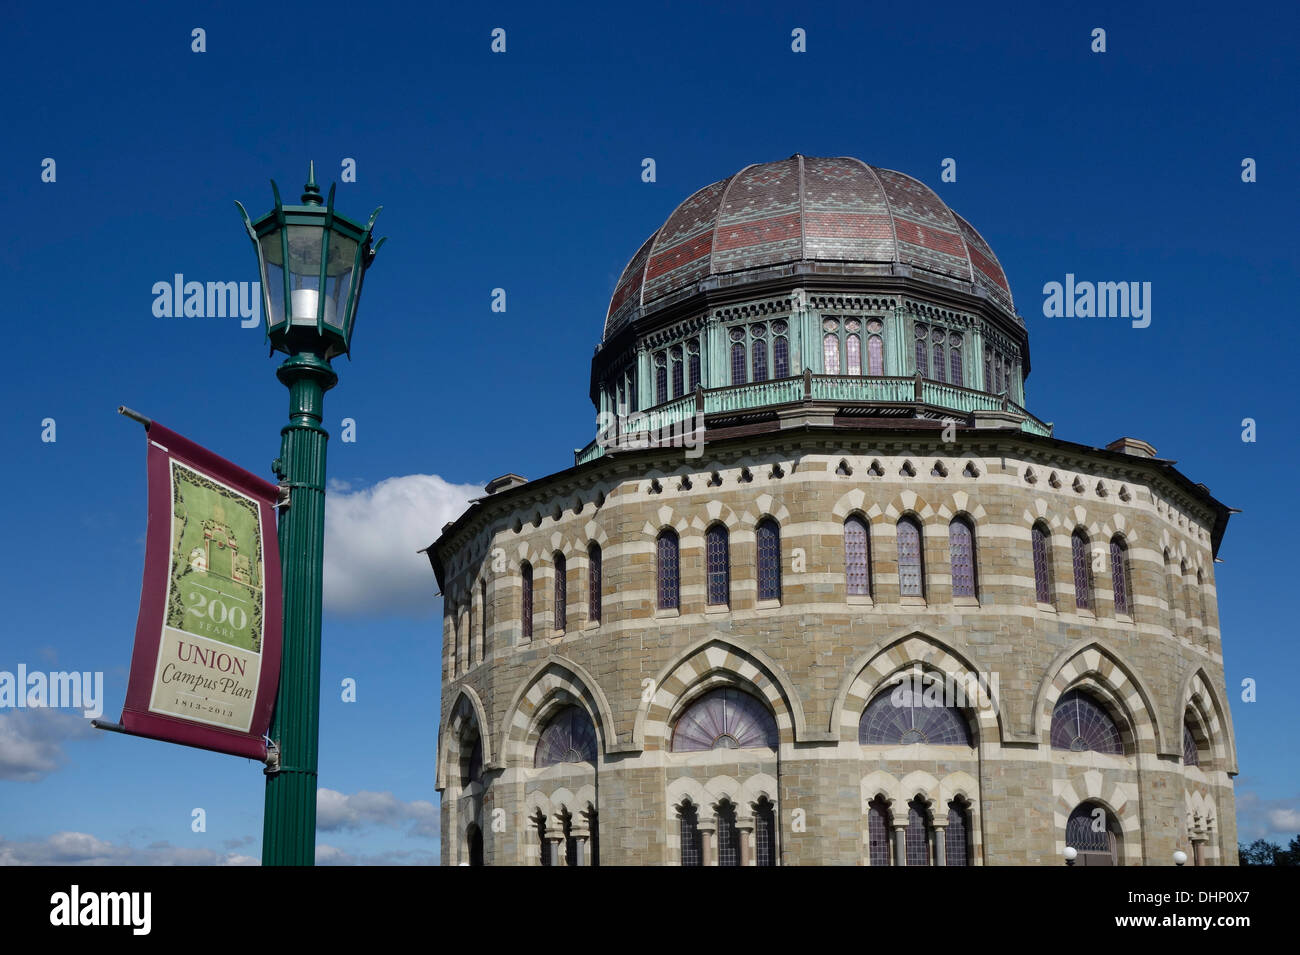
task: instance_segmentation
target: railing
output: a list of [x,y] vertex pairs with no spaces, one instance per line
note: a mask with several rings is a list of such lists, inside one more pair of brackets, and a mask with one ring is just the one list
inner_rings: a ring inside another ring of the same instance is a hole
[[[1002,397],[962,386],[922,379],[918,396],[915,377],[837,375],[801,376],[703,390],[703,412],[710,415],[799,402],[809,398],[813,401],[906,404],[923,404],[964,413],[1005,409],[1023,417],[1020,427],[1024,432],[1051,437],[1053,426],[1042,421],[1017,404]],[[620,422],[620,432],[631,433],[646,431],[663,433],[696,415],[696,395],[687,394],[642,412],[634,412]],[[601,457],[606,451],[594,440],[581,450],[575,451],[575,464],[580,465]]]

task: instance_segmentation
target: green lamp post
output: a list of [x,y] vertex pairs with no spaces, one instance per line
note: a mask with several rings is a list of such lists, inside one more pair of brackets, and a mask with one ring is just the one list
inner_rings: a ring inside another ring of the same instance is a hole
[[251,222],[242,204],[237,203],[257,253],[267,340],[272,350],[287,354],[276,375],[290,392],[289,422],[282,430],[281,453],[273,466],[288,497],[280,512],[279,531],[283,588],[283,648],[280,683],[268,755],[263,844],[263,865],[313,865],[316,818],[326,445],[328,434],[322,426],[323,394],[338,382],[330,359],[348,353],[364,276],[384,240],[371,246],[372,230],[381,206],[364,226],[334,211],[334,186],[323,204],[311,164],[301,205],[284,205],[273,180],[274,209]]

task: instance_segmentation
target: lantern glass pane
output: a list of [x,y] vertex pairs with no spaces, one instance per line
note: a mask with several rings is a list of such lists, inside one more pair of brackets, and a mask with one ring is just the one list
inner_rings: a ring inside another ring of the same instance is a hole
[[[319,305],[320,283],[319,278],[323,231],[317,227],[292,225],[286,227],[288,237],[291,290],[291,324],[316,326]],[[327,312],[327,320],[333,319]]]
[[330,235],[326,283],[327,299],[325,317],[325,322],[341,331],[347,318],[347,308],[358,242],[352,239],[335,232]]
[[268,328],[283,324],[286,320],[284,297],[284,278],[282,265],[272,262],[268,250],[268,246],[273,246],[279,259],[280,239],[278,232],[269,237],[264,237],[261,241],[264,262],[263,266],[262,283],[267,313],[266,317]]

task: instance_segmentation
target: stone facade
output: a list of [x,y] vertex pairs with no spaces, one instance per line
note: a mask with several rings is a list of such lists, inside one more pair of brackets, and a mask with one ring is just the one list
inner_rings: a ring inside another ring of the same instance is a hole
[[[1104,807],[1122,864],[1170,864],[1176,848],[1206,864],[1236,864],[1233,782],[1237,764],[1225,689],[1213,563],[1223,507],[1160,460],[1006,430],[959,429],[946,444],[938,427],[884,431],[787,423],[780,432],[712,440],[695,461],[667,448],[614,455],[482,498],[430,550],[444,592],[442,713],[437,770],[444,864],[481,860],[488,864],[539,864],[543,850],[562,858],[561,833],[601,864],[679,864],[679,810],[685,798],[698,808],[707,864],[717,864],[711,809],[723,799],[736,806],[745,862],[756,861],[752,807],[764,798],[773,806],[779,864],[869,864],[867,803],[881,796],[896,826],[907,824],[909,802],[918,797],[930,808],[932,853],[954,798],[967,804],[970,864],[1061,864],[1067,817],[1082,802]],[[976,674],[991,688],[987,706],[966,708],[975,746],[861,745],[857,725],[867,702],[900,675],[918,669],[934,676]],[[779,747],[672,753],[672,726],[685,704],[719,684],[739,687],[764,701],[778,724]],[[1062,692],[1081,687],[1102,703],[1122,732],[1124,755],[1054,749],[1048,742],[1053,709]],[[597,728],[597,760],[533,768],[538,737],[548,720],[567,704],[582,707]],[[722,608],[706,606],[704,533],[716,521],[730,531],[730,602]],[[908,514],[923,528],[925,596],[900,596],[895,527]],[[754,526],[765,516],[780,524],[781,599],[758,601]],[[962,514],[974,528],[978,595],[953,597],[948,523]],[[846,593],[844,520],[855,513],[870,527],[871,595]],[[656,609],[656,537],[672,527],[680,539],[680,609]],[[1091,609],[1077,608],[1070,534],[1084,529],[1094,550]],[[1037,601],[1030,534],[1037,520],[1051,528],[1051,602]],[[1123,535],[1131,580],[1128,613],[1116,612],[1108,542]],[[592,541],[601,547],[600,620],[590,620],[588,553]],[[521,565],[533,568],[533,637],[523,636]],[[555,553],[565,555],[565,627],[556,629]],[[1184,764],[1184,725],[1195,741],[1199,765]]]

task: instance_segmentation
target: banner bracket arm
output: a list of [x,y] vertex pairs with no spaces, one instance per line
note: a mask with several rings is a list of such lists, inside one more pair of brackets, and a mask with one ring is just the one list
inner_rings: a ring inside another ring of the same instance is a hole
[[149,429],[152,423],[151,419],[121,404],[117,409],[118,413],[142,424],[146,431]]

